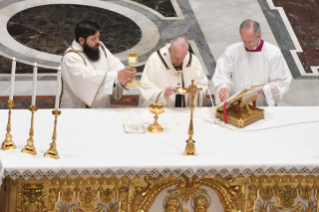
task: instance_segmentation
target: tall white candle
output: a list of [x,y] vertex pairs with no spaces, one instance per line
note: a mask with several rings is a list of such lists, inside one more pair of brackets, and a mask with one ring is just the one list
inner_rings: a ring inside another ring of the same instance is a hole
[[9,100],[13,100],[14,86],[15,77],[16,65],[16,60],[17,59],[13,58],[12,63],[11,76],[11,80],[10,93]]
[[37,79],[37,72],[38,68],[37,67],[37,63],[35,63],[33,69],[33,86],[32,101],[32,105],[35,106],[36,104],[36,95]]
[[59,102],[60,98],[59,100],[60,95],[61,83],[61,69],[59,66],[57,76],[57,90],[55,102],[55,109],[59,109]]

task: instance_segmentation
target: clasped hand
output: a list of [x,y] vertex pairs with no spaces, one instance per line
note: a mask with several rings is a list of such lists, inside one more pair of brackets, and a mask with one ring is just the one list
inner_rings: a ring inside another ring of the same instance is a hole
[[128,67],[118,72],[118,79],[123,87],[126,83],[135,78],[136,74],[136,69],[133,67]]

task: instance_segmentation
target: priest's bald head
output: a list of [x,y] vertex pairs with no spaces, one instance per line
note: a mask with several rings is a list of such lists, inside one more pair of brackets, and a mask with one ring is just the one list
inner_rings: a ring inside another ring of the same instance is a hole
[[90,60],[94,61],[98,61],[100,57],[99,47],[100,35],[100,27],[97,23],[90,21],[83,21],[79,23],[78,23],[75,30],[75,39],[83,48],[83,52],[87,55]]
[[170,45],[169,50],[170,55],[172,64],[175,66],[179,66],[183,64],[183,61],[188,51],[188,43],[186,39],[182,37],[175,38],[177,39],[172,40]]
[[260,41],[261,37],[261,31],[259,23],[255,21],[251,20],[246,20],[242,22],[239,29],[241,37],[245,47],[249,50],[254,50],[258,45]]

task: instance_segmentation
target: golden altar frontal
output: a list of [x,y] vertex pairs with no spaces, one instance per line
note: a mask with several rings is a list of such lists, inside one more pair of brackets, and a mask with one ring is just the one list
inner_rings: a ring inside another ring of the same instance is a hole
[[[148,175],[143,178],[135,177],[131,179],[126,176],[119,179],[115,176],[107,178],[103,176],[98,178],[91,176],[85,179],[81,177],[73,178],[68,177],[64,178],[42,179],[31,178],[27,180],[22,178],[14,179],[7,177],[2,186],[1,207],[0,212],[45,212],[120,212],[175,211],[188,211],[203,212],[207,211],[214,197],[208,193],[208,188],[216,192],[224,212],[251,212],[255,211],[262,212],[290,211],[307,212],[317,211],[319,198],[318,194],[319,186],[319,177],[312,175],[304,176],[299,174],[282,176],[276,175],[269,176],[265,175],[258,176],[252,175],[246,178],[242,175],[235,177],[230,175],[224,178],[219,175],[212,177],[207,174],[200,177],[196,176],[188,177],[184,175],[177,177],[172,174],[165,177],[160,175],[154,178]],[[155,201],[160,202],[160,207],[152,207]],[[164,198],[159,197],[162,191],[166,191]],[[192,207],[188,209],[184,208],[187,203]]]

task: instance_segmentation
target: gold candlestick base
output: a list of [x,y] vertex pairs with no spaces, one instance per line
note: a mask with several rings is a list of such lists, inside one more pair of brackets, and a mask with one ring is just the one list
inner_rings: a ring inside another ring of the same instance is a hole
[[27,144],[22,151],[22,153],[30,154],[32,155],[36,155],[37,153],[34,146],[34,140],[33,138],[34,134],[34,130],[33,126],[34,122],[34,112],[35,112],[39,109],[36,106],[32,105],[30,107],[29,105],[29,110],[30,110],[32,114],[31,123],[30,134],[29,132],[30,137],[27,141]]
[[163,128],[157,123],[153,123],[155,124],[151,124],[147,129],[148,131],[152,133],[157,133],[155,134],[163,132]]
[[196,156],[197,154],[196,155],[195,145],[195,141],[190,138],[191,139],[189,139],[185,142],[187,143],[186,146],[184,154],[184,156]]
[[150,106],[150,112],[154,114],[155,114],[154,119],[155,119],[154,124],[151,124],[147,129],[149,132],[154,133],[159,133],[163,132],[163,128],[157,123],[158,117],[158,115],[163,113],[164,111],[164,106],[160,104],[156,103],[155,103]]
[[50,145],[50,149],[46,152],[44,156],[49,158],[58,159],[59,159],[58,150],[57,152],[56,145],[57,147],[56,143],[57,135],[56,129],[57,127],[57,118],[60,114],[61,116],[61,111],[60,111],[56,109],[57,110],[53,110],[52,113],[55,117],[54,131],[52,139],[53,140],[51,144]]
[[7,128],[7,132],[6,137],[2,145],[1,150],[5,151],[8,150],[12,150],[16,149],[16,147],[13,141],[12,140],[12,135],[10,134],[11,130],[11,110],[14,105],[15,105],[13,100],[9,100],[7,101],[7,105],[9,108],[9,112]]

